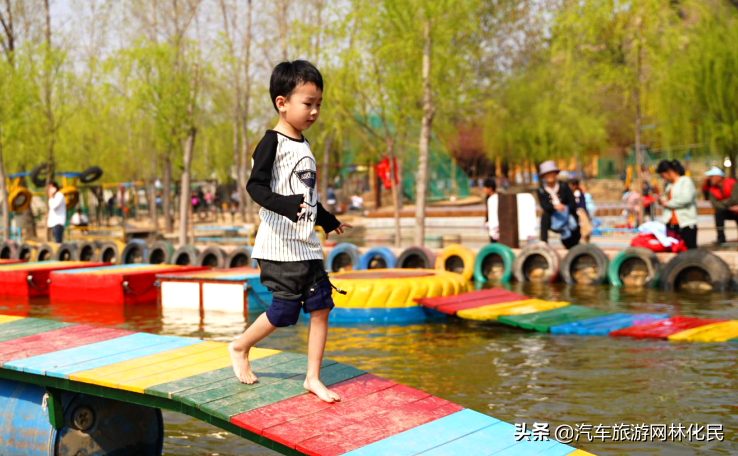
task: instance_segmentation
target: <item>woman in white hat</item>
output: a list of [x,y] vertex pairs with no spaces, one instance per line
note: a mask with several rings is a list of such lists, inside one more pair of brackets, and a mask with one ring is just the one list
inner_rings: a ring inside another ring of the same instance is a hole
[[578,244],[581,238],[576,200],[569,186],[558,181],[557,177],[560,172],[554,161],[550,160],[542,163],[539,168],[539,173],[541,185],[537,191],[539,202],[543,210],[540,230],[540,240],[548,243],[548,230],[554,231],[560,234],[562,244],[568,249]]
[[705,173],[707,179],[702,189],[708,199],[714,208],[717,233],[717,243],[721,244],[726,242],[726,238],[724,228],[726,220],[732,220],[738,222],[738,186],[736,186],[736,180],[725,176],[725,173],[719,168],[714,166]]

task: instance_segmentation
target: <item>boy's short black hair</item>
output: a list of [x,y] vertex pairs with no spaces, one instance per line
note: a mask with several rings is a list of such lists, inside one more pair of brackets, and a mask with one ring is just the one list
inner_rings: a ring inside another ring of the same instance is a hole
[[56,181],[53,181],[49,182],[49,185],[54,188],[54,189],[59,190],[60,187]]
[[323,82],[322,75],[316,67],[306,60],[296,60],[292,62],[280,62],[273,70],[270,80],[270,96],[276,111],[278,111],[276,104],[276,97],[281,96],[288,98],[294,89],[301,84],[314,83],[322,92],[323,88]]
[[489,188],[493,190],[494,191],[496,191],[496,183],[494,179],[492,178],[488,178],[484,180],[483,185],[485,188]]

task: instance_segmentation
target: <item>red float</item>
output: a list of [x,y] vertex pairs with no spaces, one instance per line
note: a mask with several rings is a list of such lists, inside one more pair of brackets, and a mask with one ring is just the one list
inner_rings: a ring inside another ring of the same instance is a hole
[[105,263],[101,263],[74,261],[65,262],[59,261],[49,261],[45,262],[36,262],[9,264],[0,265],[0,296],[12,297],[31,298],[49,296],[49,286],[48,281],[50,274],[54,271],[68,270],[101,266],[108,265]]

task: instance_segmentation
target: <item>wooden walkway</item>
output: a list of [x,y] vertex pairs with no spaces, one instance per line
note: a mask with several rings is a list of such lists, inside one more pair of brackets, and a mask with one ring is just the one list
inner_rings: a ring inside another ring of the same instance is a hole
[[350,366],[326,359],[322,369],[322,380],[343,396],[340,403],[328,404],[305,392],[302,385],[306,369],[306,356],[262,348],[252,350],[251,359],[260,381],[252,385],[241,384],[233,376],[226,344],[179,337],[165,336],[30,318],[0,315],[0,378],[24,382],[184,413],[284,454],[333,455],[498,455],[584,456],[588,453],[554,441],[516,441],[512,425],[420,391],[373,375]]
[[464,319],[484,321],[494,321],[510,326],[533,331],[575,335],[625,336],[639,338],[666,339],[676,342],[738,342],[738,320],[711,319],[677,316],[670,317],[666,314],[636,314],[614,313],[571,304],[567,302],[556,302],[534,299],[497,288],[493,288],[461,294],[456,296],[425,298],[418,300],[419,305],[449,315],[454,315]]

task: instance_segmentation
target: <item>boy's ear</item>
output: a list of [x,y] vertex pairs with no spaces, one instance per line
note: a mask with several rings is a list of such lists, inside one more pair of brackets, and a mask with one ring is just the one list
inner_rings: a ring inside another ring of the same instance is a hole
[[275,103],[279,111],[282,112],[286,109],[285,106],[286,101],[287,103],[287,98],[283,96],[277,96],[275,100]]

